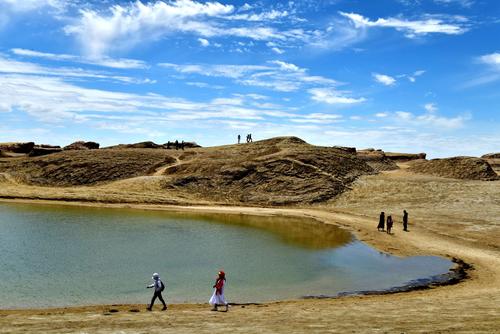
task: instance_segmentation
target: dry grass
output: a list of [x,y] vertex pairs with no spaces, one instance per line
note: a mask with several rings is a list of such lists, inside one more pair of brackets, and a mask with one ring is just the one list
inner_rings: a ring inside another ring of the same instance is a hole
[[427,161],[423,160],[415,161],[411,163],[410,170],[416,173],[432,175],[458,179],[475,180],[497,180],[498,176],[485,159],[469,157],[452,157],[454,158],[439,159],[435,159]]
[[[148,202],[157,199],[159,203],[165,203],[165,197],[215,201],[222,203],[239,203],[277,205],[321,202],[332,198],[346,190],[351,182],[361,175],[374,173],[373,169],[354,155],[343,150],[334,148],[312,146],[297,138],[291,137],[283,137],[241,145],[232,145],[208,148],[199,148],[182,151],[155,149],[115,149],[80,151],[69,151],[38,158],[10,159],[0,159],[0,172],[8,173],[22,184],[42,186],[93,186],[92,190],[85,189],[84,193],[93,193],[97,187],[104,192],[98,192],[96,200],[110,200],[115,192],[118,199],[129,196],[131,192],[153,193]],[[68,189],[56,189],[57,193],[66,196]],[[43,192],[43,188],[37,188],[38,193]]]

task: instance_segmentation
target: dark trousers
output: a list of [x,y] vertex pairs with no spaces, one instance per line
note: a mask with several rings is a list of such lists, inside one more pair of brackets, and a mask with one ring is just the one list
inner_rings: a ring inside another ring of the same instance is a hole
[[166,304],[162,296],[161,291],[156,292],[156,290],[151,300],[151,302],[149,308],[152,308],[154,303],[157,297],[160,301],[161,301],[164,307],[166,307]]

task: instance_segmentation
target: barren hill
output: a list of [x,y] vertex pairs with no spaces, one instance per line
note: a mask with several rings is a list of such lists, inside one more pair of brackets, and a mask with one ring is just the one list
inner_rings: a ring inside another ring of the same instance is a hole
[[458,179],[479,180],[497,180],[498,176],[487,161],[483,159],[471,157],[452,157],[454,158],[439,159],[435,159],[427,161],[421,160],[412,162],[409,170],[416,173],[422,174],[426,174],[445,177]]
[[159,191],[194,195],[199,198],[232,203],[242,202],[246,203],[275,205],[319,202],[332,198],[346,190],[351,182],[361,175],[375,173],[374,169],[351,152],[338,148],[313,146],[295,137],[282,137],[246,144],[179,150],[147,149],[121,149],[66,151],[42,157],[32,158],[0,159],[0,171],[8,174],[20,182],[34,185],[57,186],[94,185],[137,177],[161,178]]

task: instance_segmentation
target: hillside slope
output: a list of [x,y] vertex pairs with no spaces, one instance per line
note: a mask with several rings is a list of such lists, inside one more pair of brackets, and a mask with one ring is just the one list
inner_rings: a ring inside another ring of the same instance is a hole
[[22,184],[56,187],[66,186],[100,186],[106,184],[111,187],[117,181],[140,177],[141,184],[148,184],[148,178],[154,179],[160,186],[150,190],[175,194],[184,194],[198,198],[220,202],[275,205],[321,202],[332,198],[346,190],[351,182],[362,175],[375,173],[374,169],[354,154],[338,148],[311,146],[297,137],[282,137],[246,144],[179,150],[143,149],[116,149],[81,151],[66,151],[43,157],[34,158],[0,159],[0,171],[8,174]]

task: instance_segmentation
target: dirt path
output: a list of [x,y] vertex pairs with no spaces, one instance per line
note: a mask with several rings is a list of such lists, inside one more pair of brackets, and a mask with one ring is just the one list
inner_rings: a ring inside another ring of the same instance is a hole
[[180,159],[177,157],[175,157],[176,161],[175,163],[169,164],[166,165],[158,168],[153,174],[153,176],[162,176],[166,170],[167,169],[171,167],[179,165],[182,163]]
[[[207,333],[230,331],[236,333],[346,333],[351,332],[386,333],[496,333],[500,328],[500,251],[488,247],[464,244],[461,240],[434,232],[422,227],[413,226],[410,233],[397,232],[393,235],[377,232],[373,220],[365,216],[320,209],[278,209],[227,207],[176,207],[136,205],[141,208],[266,215],[289,215],[314,218],[324,223],[338,224],[351,231],[359,238],[384,251],[399,255],[429,254],[458,257],[473,265],[475,270],[471,271],[471,279],[454,286],[441,287],[430,290],[379,296],[350,297],[326,300],[301,300],[271,303],[263,305],[233,306],[228,313],[209,312],[208,305],[172,305],[167,312],[155,311],[147,314],[142,305],[79,307],[64,309],[0,311],[0,333]],[[141,312],[129,312],[135,308]]]

